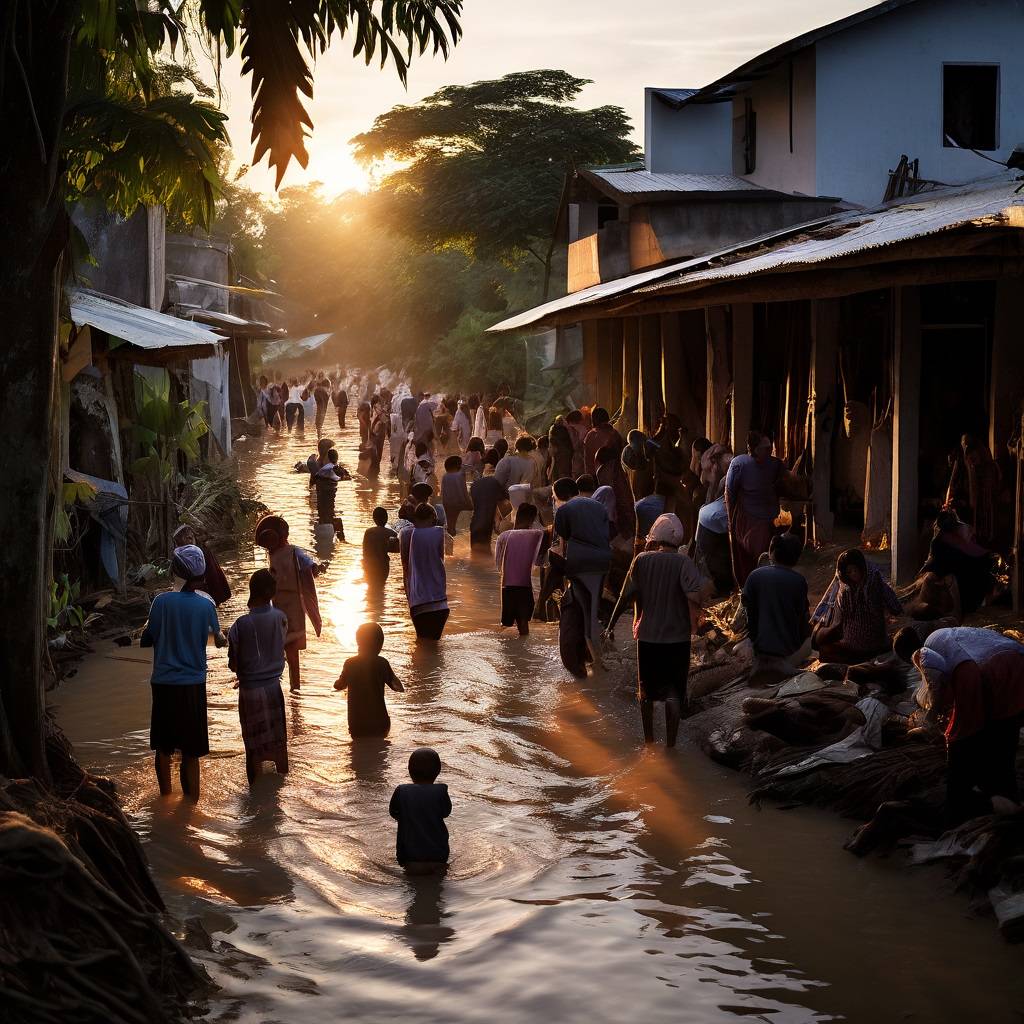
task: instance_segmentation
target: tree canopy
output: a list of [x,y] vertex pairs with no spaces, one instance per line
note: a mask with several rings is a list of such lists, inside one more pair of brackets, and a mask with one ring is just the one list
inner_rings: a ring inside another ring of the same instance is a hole
[[574,105],[587,81],[560,70],[534,70],[505,75],[500,79],[445,87],[415,105],[401,105],[378,117],[371,129],[352,140],[358,158],[366,164],[381,161],[400,164],[384,181],[379,195],[384,218],[397,230],[414,236],[435,247],[457,246],[480,257],[516,262],[529,254],[543,265],[550,260],[549,242],[554,232],[567,172],[580,165],[622,163],[639,156],[630,136],[631,124],[623,109],[611,105],[584,110]]

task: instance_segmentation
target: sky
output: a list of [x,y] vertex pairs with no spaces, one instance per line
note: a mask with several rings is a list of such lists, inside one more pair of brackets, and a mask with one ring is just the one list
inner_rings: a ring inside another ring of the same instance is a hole
[[[593,81],[580,96],[579,104],[588,107],[610,104],[623,107],[633,122],[635,139],[642,145],[644,86],[695,87],[707,84],[755,55],[800,33],[873,5],[859,0],[508,0],[465,0],[462,40],[446,62],[428,55],[414,60],[405,90],[390,63],[384,69],[352,58],[349,44],[337,39],[315,66],[314,98],[307,106],[315,126],[307,145],[311,156],[306,170],[292,161],[281,187],[319,181],[328,195],[370,185],[367,173],[353,158],[348,140],[371,126],[375,116],[400,103],[413,103],[445,85],[467,83],[525,69],[556,68]],[[248,80],[242,80],[237,54],[224,66],[221,82],[237,166],[251,160]],[[271,196],[275,180],[265,161],[242,178],[245,183]]]

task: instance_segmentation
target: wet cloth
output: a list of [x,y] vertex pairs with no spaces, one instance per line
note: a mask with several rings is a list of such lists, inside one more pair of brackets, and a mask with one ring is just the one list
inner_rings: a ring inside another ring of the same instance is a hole
[[609,519],[610,529],[611,534],[618,531],[613,530],[617,522],[617,508],[615,492],[611,486],[603,485],[597,488],[593,494],[594,501],[599,501],[604,506]]
[[794,569],[779,565],[770,565],[753,570],[747,579],[742,592],[742,603],[747,612],[749,630],[755,653],[780,658],[787,658],[800,649],[808,635],[809,617],[807,580]]
[[637,645],[638,700],[661,701],[672,698],[685,701],[690,659],[690,642],[688,638],[685,642],[662,643],[639,640]]
[[151,683],[163,685],[184,685],[205,684],[207,673],[206,647],[210,634],[220,634],[220,627],[215,605],[203,594],[187,591],[161,593],[156,596],[150,610],[149,618],[141,636],[141,646],[154,648]]
[[387,736],[391,724],[385,701],[385,689],[396,682],[396,676],[389,662],[381,656],[360,654],[345,660],[339,682],[339,689],[347,689],[347,716],[349,732],[353,736]]
[[[203,682],[190,684],[151,684],[152,699],[150,735],[150,749],[168,756],[179,750],[183,757],[196,758],[206,756],[209,752],[206,687]],[[212,608],[210,602],[199,598]]]
[[554,534],[567,542],[566,555],[566,575],[570,577],[586,574],[605,574],[611,565],[608,516],[603,504],[591,498],[576,496],[559,507],[554,517]]
[[279,683],[285,666],[285,640],[288,628],[287,616],[279,609],[271,605],[262,605],[253,608],[234,623],[228,632],[229,650],[228,656],[229,668],[237,675],[240,689],[255,689]]
[[691,633],[690,609],[687,594],[700,592],[706,583],[690,558],[682,553],[669,551],[640,552],[634,560],[624,583],[618,603],[624,607],[633,602],[635,607],[633,633],[635,640],[665,645],[689,644]]
[[700,509],[698,515],[698,524],[709,532],[717,534],[727,534],[729,525],[725,499],[724,495],[718,499],[703,505]]
[[532,586],[502,586],[501,591],[501,626],[506,627],[529,621],[533,614],[535,601]]
[[731,549],[734,575],[738,584],[742,586],[753,571],[757,568],[760,557],[768,551],[775,529],[772,521],[752,517],[741,507],[731,512],[733,533]]
[[415,526],[411,529],[403,530],[400,536],[401,553],[405,582],[405,588],[411,615],[447,609],[446,578],[444,563],[444,528],[440,526]]
[[396,849],[398,864],[416,863],[446,863],[449,858],[449,834],[444,821],[451,813],[452,807],[447,785],[439,783],[409,783],[400,785],[394,790],[389,807],[389,814],[398,822]]
[[532,460],[526,456],[517,455],[510,452],[501,458],[496,467],[493,475],[504,487],[508,488],[514,485],[532,485],[535,467]]
[[495,547],[495,564],[500,569],[501,587],[521,587],[532,588],[532,568],[540,563],[539,558],[546,531],[539,529],[513,529],[499,534]]
[[598,485],[611,487],[615,497],[616,513],[614,521],[619,535],[632,541],[636,531],[636,525],[633,493],[629,482],[618,460],[617,459],[606,463],[597,470],[596,478]]
[[316,634],[320,635],[322,625],[312,570],[315,564],[309,555],[294,545],[285,544],[269,554],[270,567],[276,579],[277,587],[274,603],[286,615],[288,622],[287,645],[297,644],[300,650],[306,647],[306,620],[308,616]]
[[284,700],[280,682],[276,680],[275,684],[252,688],[239,688],[239,717],[242,736],[247,758],[256,762],[271,761],[282,765],[287,759],[287,731]]

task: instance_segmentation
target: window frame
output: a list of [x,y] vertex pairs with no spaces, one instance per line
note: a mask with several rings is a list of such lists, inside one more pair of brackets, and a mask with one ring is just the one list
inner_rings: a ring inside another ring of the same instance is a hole
[[[942,62],[940,70],[940,143],[943,149],[995,153],[1001,149],[1002,62],[997,60],[950,60]],[[996,73],[995,88],[994,133],[994,145],[992,149],[984,149],[959,145],[950,145],[946,139],[946,68],[973,67],[994,68]]]

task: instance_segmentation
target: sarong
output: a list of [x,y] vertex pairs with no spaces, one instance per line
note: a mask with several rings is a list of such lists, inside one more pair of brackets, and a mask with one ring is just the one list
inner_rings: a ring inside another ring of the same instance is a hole
[[239,689],[239,715],[243,741],[247,757],[258,762],[269,761],[282,764],[287,758],[287,735],[284,700],[280,684],[276,683],[267,686]]
[[760,556],[768,551],[771,539],[776,531],[772,520],[754,518],[746,514],[741,507],[734,514],[734,524],[732,560],[736,582],[739,587],[743,586],[751,572],[756,568]]

